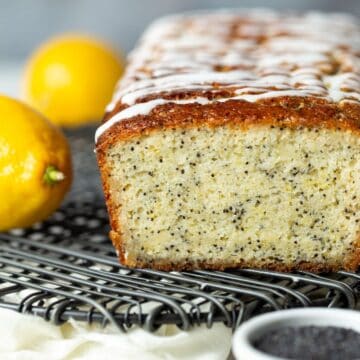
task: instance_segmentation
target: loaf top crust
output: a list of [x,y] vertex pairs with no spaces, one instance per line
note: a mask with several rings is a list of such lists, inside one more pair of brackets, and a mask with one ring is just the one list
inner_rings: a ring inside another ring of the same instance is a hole
[[112,100],[107,108],[103,123],[96,132],[96,141],[104,142],[104,132],[112,138],[120,132],[124,138],[155,127],[200,123],[205,120],[214,125],[235,120],[244,124],[248,121],[259,122],[278,122],[282,126],[322,126],[342,128],[346,127],[359,131],[360,125],[360,26],[357,18],[343,14],[326,14],[313,12],[302,14],[279,13],[267,10],[251,10],[242,12],[227,11],[171,16],[156,21],[145,33],[138,46],[129,56],[129,63],[124,77],[118,84]]

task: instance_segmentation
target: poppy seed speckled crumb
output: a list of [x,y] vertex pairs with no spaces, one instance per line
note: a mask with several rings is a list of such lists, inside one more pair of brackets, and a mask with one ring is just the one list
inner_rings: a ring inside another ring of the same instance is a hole
[[[151,135],[131,140],[114,145],[107,155],[107,163],[111,171],[109,181],[112,197],[119,205],[117,216],[121,222],[128,263],[140,264],[151,260],[153,264],[171,259],[172,263],[185,263],[186,259],[196,265],[206,260],[208,264],[252,264],[266,266],[276,263],[290,267],[306,261],[321,265],[331,263],[339,267],[352,252],[358,229],[359,205],[352,200],[354,196],[360,197],[360,178],[356,176],[358,163],[357,156],[360,145],[360,138],[351,133],[324,129],[321,134],[314,131],[285,129],[280,132],[277,128],[258,127],[244,131],[226,127],[208,129],[204,127],[200,132],[196,129],[157,132]],[[181,143],[186,143],[185,149],[178,148]],[[161,153],[162,163],[157,162]],[[168,246],[176,244],[176,249]],[[215,252],[213,244],[218,245]]]

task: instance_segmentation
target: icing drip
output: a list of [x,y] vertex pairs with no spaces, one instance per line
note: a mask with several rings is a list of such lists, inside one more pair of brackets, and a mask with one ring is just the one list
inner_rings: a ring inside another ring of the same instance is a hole
[[[325,99],[330,102],[350,101],[360,103],[360,29],[356,18],[342,14],[332,14],[310,13],[299,15],[284,14],[262,10],[250,11],[245,14],[222,11],[211,13],[168,17],[155,22],[144,35],[137,49],[130,54],[126,74],[118,85],[111,102],[106,108],[106,112],[112,112],[119,103],[123,109],[99,127],[96,133],[96,140],[116,122],[140,115],[147,115],[158,106],[170,103],[182,104],[195,103],[204,104],[234,100],[239,100],[255,102],[261,99],[282,96],[311,96]],[[199,93],[210,93],[221,90],[229,92],[226,97],[199,97]],[[177,99],[175,94],[186,94],[186,99]]]
[[[95,134],[95,143],[101,134],[115,124],[116,122],[136,116],[141,115],[146,115],[150,113],[155,107],[169,103],[169,101],[164,99],[157,99],[144,103],[140,103],[126,109],[118,113],[114,116],[108,121],[98,128]],[[195,99],[183,100],[171,101],[172,103],[181,104],[185,104],[194,103],[205,104],[210,102],[207,98],[196,98]]]

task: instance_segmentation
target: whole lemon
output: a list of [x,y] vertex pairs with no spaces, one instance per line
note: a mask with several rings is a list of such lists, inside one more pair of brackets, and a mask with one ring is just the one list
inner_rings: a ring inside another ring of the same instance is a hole
[[86,36],[69,34],[54,38],[43,45],[30,57],[25,69],[23,85],[23,92],[25,101],[48,117],[50,121],[65,127],[73,127],[100,120],[103,116],[105,107],[110,100],[116,83],[123,71],[124,66],[122,57],[107,45],[98,40]]
[[0,95],[0,224],[0,232],[16,227],[25,227],[48,217],[53,211],[57,209],[71,185],[72,173],[70,150],[66,139],[60,130],[39,113],[19,101]]

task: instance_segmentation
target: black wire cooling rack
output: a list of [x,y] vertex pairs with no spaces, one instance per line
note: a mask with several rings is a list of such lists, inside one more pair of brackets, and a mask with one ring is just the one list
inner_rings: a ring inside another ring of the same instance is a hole
[[317,306],[357,308],[360,285],[360,274],[345,272],[317,275],[305,272],[285,273],[251,270],[227,271],[164,272],[145,269],[127,269],[119,264],[111,244],[107,237],[108,227],[107,213],[103,203],[94,158],[91,154],[93,129],[85,129],[69,134],[75,156],[76,177],[72,193],[62,208],[44,223],[36,224],[30,229],[16,229],[7,234],[0,234],[0,307],[11,309],[24,313],[31,313],[58,324],[72,318],[90,323],[112,324],[124,332],[132,326],[140,326],[150,331],[154,331],[163,324],[174,324],[185,331],[198,324],[205,324],[210,328],[214,322],[222,322],[233,329],[247,319],[265,312],[298,307]]

